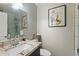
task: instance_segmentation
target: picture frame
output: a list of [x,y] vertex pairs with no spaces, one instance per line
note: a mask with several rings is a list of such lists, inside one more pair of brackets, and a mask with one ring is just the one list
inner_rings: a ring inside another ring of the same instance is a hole
[[51,27],[65,27],[66,25],[66,5],[62,5],[60,6],[48,9],[48,26]]
[[25,29],[27,28],[27,16],[25,15],[23,16],[22,17],[22,28]]

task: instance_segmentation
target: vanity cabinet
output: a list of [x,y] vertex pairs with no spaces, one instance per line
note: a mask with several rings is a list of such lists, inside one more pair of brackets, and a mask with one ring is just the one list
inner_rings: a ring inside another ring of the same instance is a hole
[[34,52],[29,55],[31,56],[40,56],[40,47],[38,47]]

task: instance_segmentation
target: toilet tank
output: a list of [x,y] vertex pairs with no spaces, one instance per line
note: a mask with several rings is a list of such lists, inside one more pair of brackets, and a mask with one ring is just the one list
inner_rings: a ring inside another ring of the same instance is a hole
[[41,37],[41,35],[36,35],[36,40],[37,38],[39,42],[42,42]]

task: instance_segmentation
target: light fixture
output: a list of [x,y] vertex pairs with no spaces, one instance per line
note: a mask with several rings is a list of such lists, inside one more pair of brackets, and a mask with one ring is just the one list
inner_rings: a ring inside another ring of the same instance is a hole
[[18,9],[16,10],[21,9],[23,8],[23,5],[20,3],[12,3],[12,8],[14,9]]

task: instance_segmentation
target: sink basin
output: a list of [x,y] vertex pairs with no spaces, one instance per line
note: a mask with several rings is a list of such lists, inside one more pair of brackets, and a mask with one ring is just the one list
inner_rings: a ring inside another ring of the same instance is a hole
[[27,50],[32,47],[31,45],[27,44],[21,44],[23,45],[19,45],[11,49],[7,50],[8,55],[14,56],[18,54],[24,50]]

